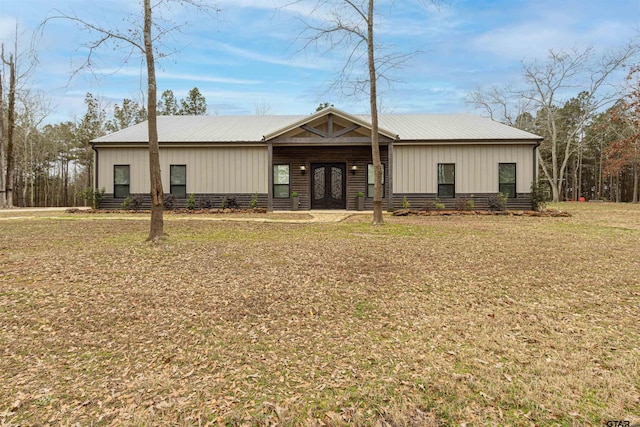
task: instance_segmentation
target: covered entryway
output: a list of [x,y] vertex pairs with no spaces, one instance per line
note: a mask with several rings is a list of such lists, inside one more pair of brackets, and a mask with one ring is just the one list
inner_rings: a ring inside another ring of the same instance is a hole
[[[299,200],[299,210],[325,210],[356,209],[359,193],[367,194],[372,182],[369,171],[372,163],[371,138],[371,123],[361,117],[353,116],[332,108],[327,108],[308,116],[264,136],[268,149],[269,181],[268,210],[291,210],[292,200],[283,195],[296,193]],[[383,203],[387,204],[391,197],[391,174],[389,162],[393,141],[397,140],[397,135],[379,128],[380,158],[385,170]],[[365,197],[364,208],[371,209],[373,205],[372,197]],[[275,176],[275,168],[280,172],[288,171],[288,177]],[[274,198],[274,185],[279,185],[280,193]]]
[[325,163],[321,164],[311,164],[311,209],[346,209],[346,163]]

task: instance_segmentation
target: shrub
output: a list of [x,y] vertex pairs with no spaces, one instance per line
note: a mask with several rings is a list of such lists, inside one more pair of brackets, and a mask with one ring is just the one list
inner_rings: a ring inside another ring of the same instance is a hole
[[94,209],[98,209],[101,201],[104,200],[105,188],[103,187],[99,189],[95,189],[88,187],[79,191],[78,194],[85,202],[86,204],[90,206]]
[[438,210],[442,210],[445,209],[445,204],[441,202],[439,198],[436,197],[435,200],[434,204],[434,208]]
[[169,210],[173,210],[175,206],[176,201],[176,197],[172,194],[168,193],[163,195],[163,205],[164,209]]
[[257,192],[253,194],[249,204],[250,209],[254,209],[258,207],[258,196]]
[[239,205],[237,201],[235,196],[227,196],[226,199],[226,208],[234,209],[238,209],[239,207]]
[[300,196],[297,194],[299,193],[295,191],[291,193],[291,197],[296,197]]
[[471,194],[469,198],[464,197],[458,198],[456,198],[455,205],[455,209],[459,211],[468,210],[473,210],[475,206],[473,199],[473,194]]
[[187,198],[186,205],[185,205],[188,210],[194,210],[196,206],[195,196],[192,192],[191,194],[189,194]]
[[144,196],[141,194],[132,194],[130,198],[129,209],[134,210],[140,210],[142,206],[144,200]]
[[364,197],[364,193],[361,191],[360,190],[357,194],[357,197]]
[[129,210],[130,208],[131,199],[128,195],[123,201],[120,206],[120,209],[125,210]]
[[539,211],[545,208],[547,200],[545,193],[545,184],[539,181],[532,183],[531,192],[532,207],[534,211]]
[[411,204],[410,203],[407,199],[406,196],[403,196],[402,205],[403,209],[407,209],[409,208]]
[[468,210],[472,210],[475,208],[475,204],[473,199],[474,195],[472,193],[467,201],[466,205],[466,207]]
[[489,195],[487,201],[489,210],[498,211],[502,211],[506,210],[507,198],[505,195],[500,192],[496,193],[498,194],[493,194]]
[[213,197],[209,196],[206,196],[198,198],[198,207],[201,209],[209,209],[213,208],[214,204],[214,200]]

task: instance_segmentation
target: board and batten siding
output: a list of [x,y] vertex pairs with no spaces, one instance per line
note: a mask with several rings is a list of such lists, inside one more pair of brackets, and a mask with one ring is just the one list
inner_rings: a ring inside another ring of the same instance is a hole
[[455,193],[497,193],[499,185],[498,170],[499,163],[516,163],[516,192],[521,193],[529,193],[533,176],[534,158],[533,146],[529,145],[395,145],[393,157],[393,193],[437,193],[437,164],[442,163],[455,163]]
[[[169,174],[171,165],[187,165],[187,193],[218,193],[225,194],[244,193],[248,194],[268,192],[268,156],[267,147],[257,147],[253,146],[241,147],[192,147],[160,148],[160,159],[164,192],[169,194],[170,188]],[[130,193],[148,193],[150,188],[149,169],[149,153],[147,148],[119,148],[100,147],[98,158],[98,188],[104,187],[107,193],[113,193],[113,165],[130,165]]]

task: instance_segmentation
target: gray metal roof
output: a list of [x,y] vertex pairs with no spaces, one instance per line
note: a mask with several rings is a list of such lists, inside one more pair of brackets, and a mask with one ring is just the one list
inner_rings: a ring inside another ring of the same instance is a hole
[[[336,109],[327,109],[313,115],[251,116],[158,116],[158,134],[160,143],[244,142],[261,142],[265,135],[273,135],[307,119],[316,118],[323,113],[339,113],[344,116],[351,116],[359,122],[365,121],[370,124],[370,116],[366,115],[353,116]],[[379,115],[379,128],[399,136],[400,141],[443,141],[498,140],[502,141],[541,140],[541,137],[479,116],[457,114],[453,115]],[[147,123],[143,122],[133,126],[93,140],[94,143],[143,143],[148,141]]]

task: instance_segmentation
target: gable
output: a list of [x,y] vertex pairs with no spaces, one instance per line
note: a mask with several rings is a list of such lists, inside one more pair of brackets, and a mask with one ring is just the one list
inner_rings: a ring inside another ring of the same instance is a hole
[[[371,144],[372,127],[369,122],[361,118],[350,115],[334,108],[327,108],[265,136],[264,139],[273,143],[304,144],[355,144],[364,143]],[[384,144],[397,139],[397,135],[384,129],[378,129],[380,143]]]

